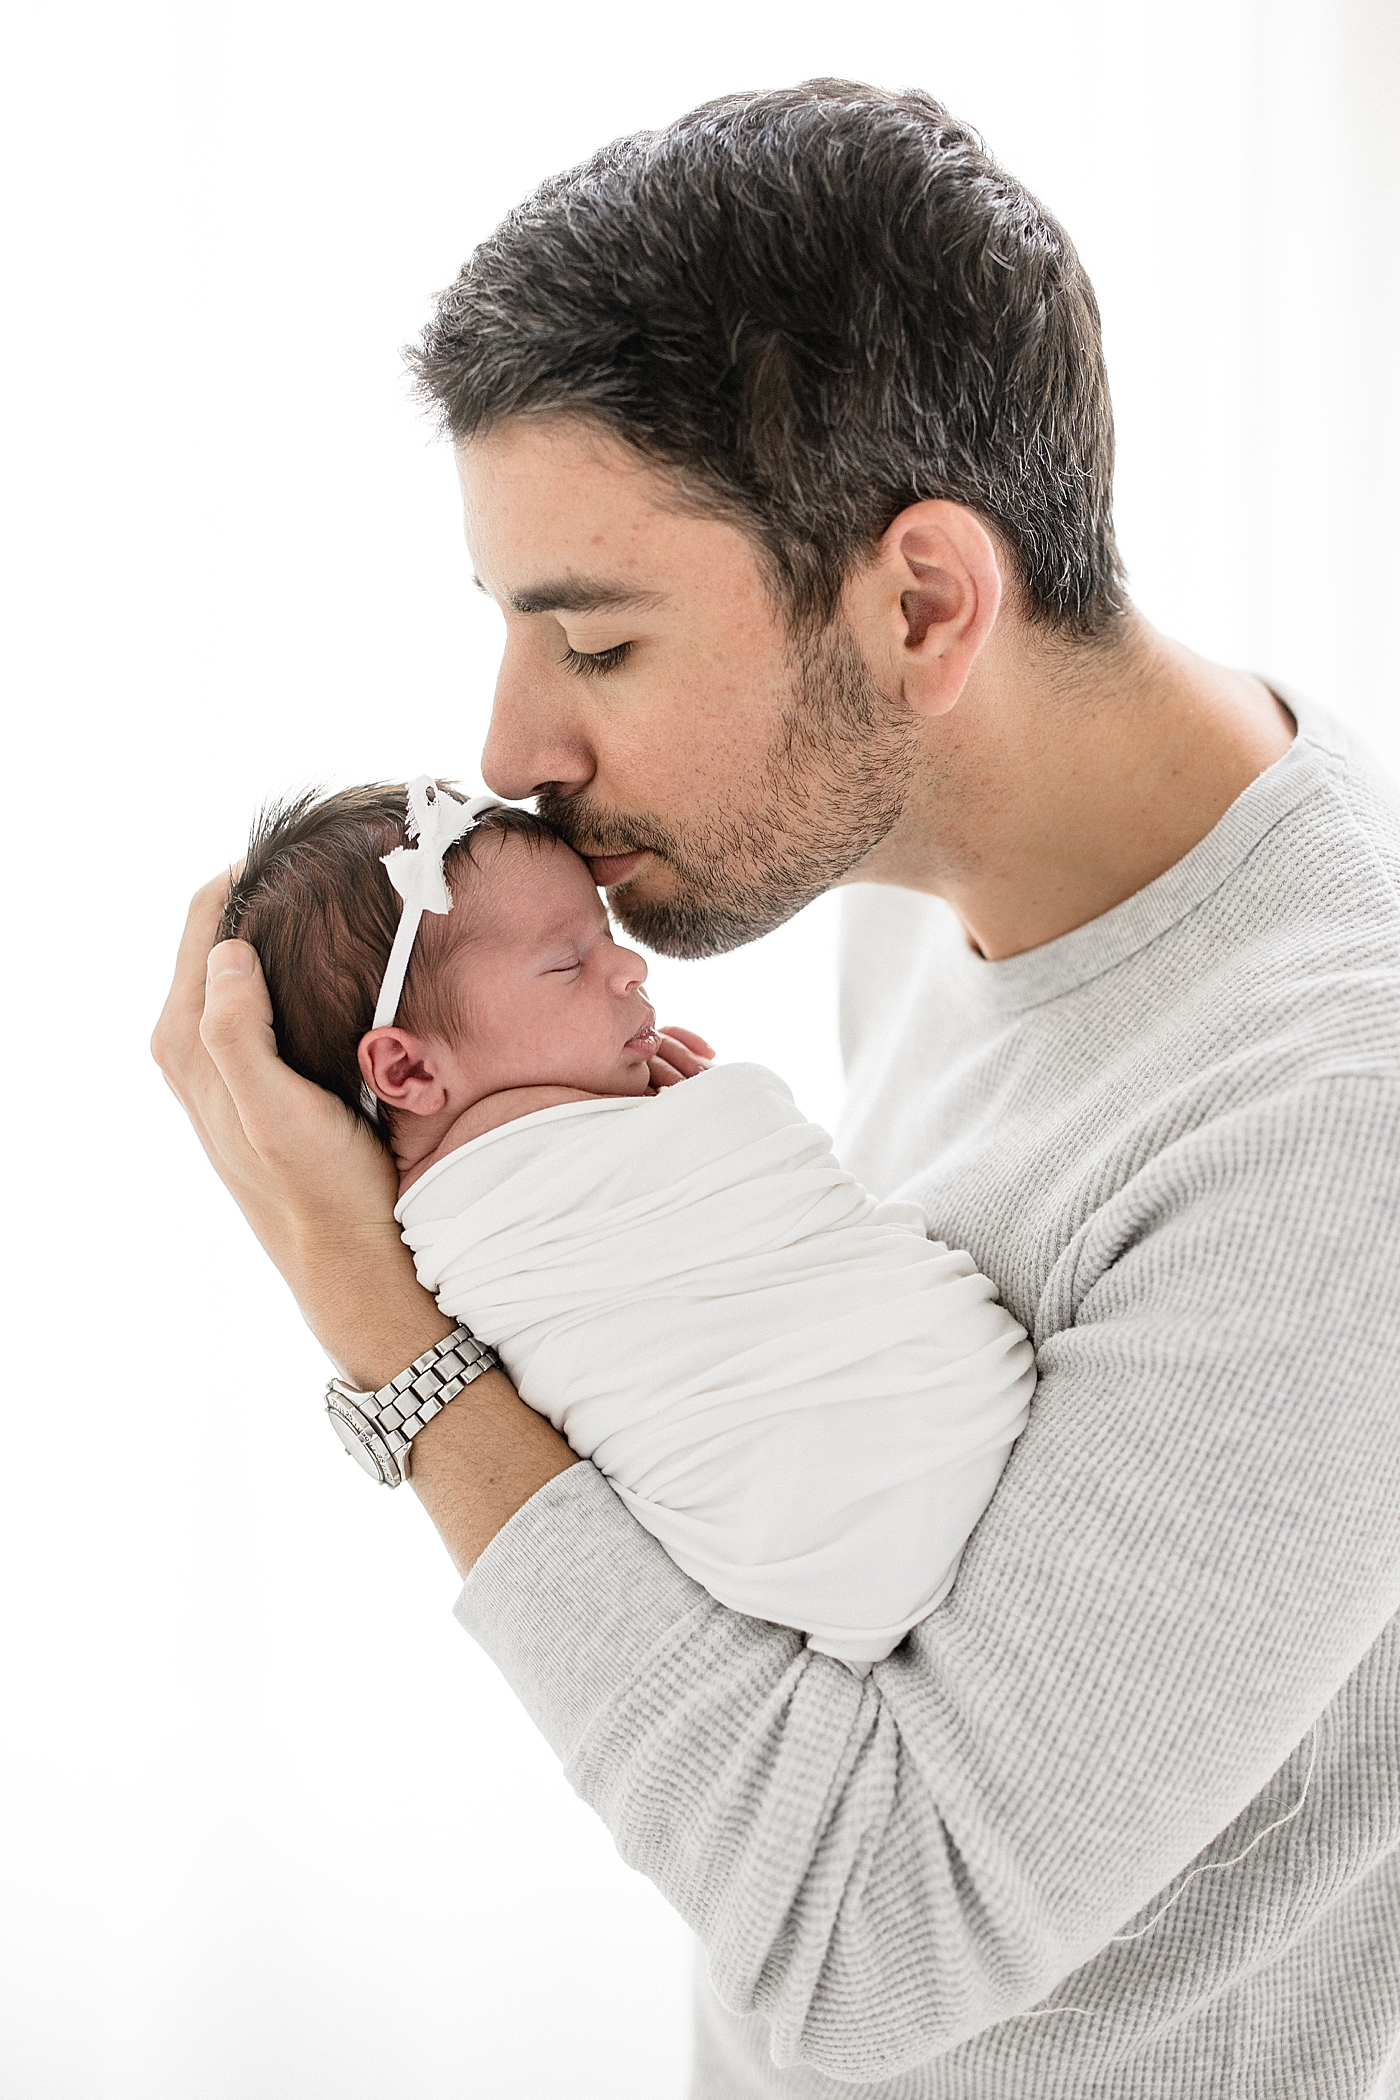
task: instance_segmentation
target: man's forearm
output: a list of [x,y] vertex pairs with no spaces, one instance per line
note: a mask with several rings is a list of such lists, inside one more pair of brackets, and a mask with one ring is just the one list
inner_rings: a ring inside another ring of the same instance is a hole
[[342,1376],[360,1390],[375,1391],[452,1330],[454,1324],[417,1280],[411,1258],[391,1219],[352,1238],[305,1232],[298,1235],[295,1251],[282,1249],[280,1263],[307,1322]]
[[463,1577],[510,1518],[544,1485],[580,1460],[548,1422],[521,1401],[505,1374],[495,1370],[478,1379],[413,1439],[410,1481]]
[[[293,1291],[308,1324],[343,1377],[359,1390],[376,1391],[453,1329],[421,1284],[392,1216],[398,1178],[388,1154],[336,1099],[292,1072],[277,1057],[271,1001],[255,952],[243,942],[216,942],[229,879],[221,874],[193,899],[169,997],[153,1038],[153,1052],[215,1167]],[[521,1402],[503,1373],[485,1374],[423,1430],[413,1443],[409,1476],[458,1567],[465,1574],[492,1538],[540,1487],[575,1463],[575,1455],[549,1424]],[[686,1048],[668,1041],[668,1054],[685,1070]]]
[[[864,1680],[802,1646],[798,1634],[729,1612],[675,1566],[591,1465],[574,1468],[526,1506],[467,1581],[458,1609],[563,1757],[570,1785],[604,1817],[624,1860],[647,1875],[703,1939],[717,1996],[736,2014],[761,2013],[772,2058],[849,2082],[888,2080],[1036,2007],[1069,1974],[1103,1963],[1042,2017],[1096,2007],[1159,2024],[1181,1979],[1227,1973],[1182,1967],[1180,1930],[1202,1932],[1241,1979],[1293,1932],[1310,1856],[1363,1883],[1394,1820],[1387,1761],[1395,1702],[1390,1626],[1400,1611],[1400,1464],[1394,1367],[1400,1360],[1400,1208],[1395,1201],[1394,1082],[1351,1073],[1206,1123],[1140,1174],[1134,1217],[1156,1216],[1106,1271],[1086,1259],[1043,1341],[1033,1419],[965,1554],[954,1593]],[[1363,1318],[1328,1317],[1322,1249],[1331,1253]],[[1138,1945],[1155,1950],[1153,1994],[1138,1990]]]
[[[492,1538],[538,1489],[578,1459],[547,1421],[521,1401],[503,1372],[489,1372],[474,1382],[413,1440],[409,1479],[460,1572],[465,1575]],[[344,1376],[361,1390],[376,1390],[451,1330],[454,1324],[418,1282],[406,1249],[395,1231],[369,1237],[358,1254],[340,1247],[333,1262],[305,1253],[295,1287],[306,1318]]]

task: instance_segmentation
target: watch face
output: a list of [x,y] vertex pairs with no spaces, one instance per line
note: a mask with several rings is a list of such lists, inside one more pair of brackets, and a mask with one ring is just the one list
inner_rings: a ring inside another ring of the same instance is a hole
[[383,1482],[384,1474],[380,1464],[374,1453],[347,1418],[334,1408],[329,1408],[328,1413],[331,1424],[347,1453],[351,1456],[378,1482]]

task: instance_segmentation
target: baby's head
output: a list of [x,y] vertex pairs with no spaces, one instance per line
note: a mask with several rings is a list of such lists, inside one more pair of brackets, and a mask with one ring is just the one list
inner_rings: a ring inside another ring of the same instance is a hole
[[402,909],[381,857],[405,843],[406,789],[378,784],[274,805],[260,819],[226,907],[219,937],[244,939],[256,948],[270,989],[279,1053],[295,1070],[338,1095],[359,1115],[364,1082],[392,1112],[431,1116],[518,1086],[564,1085],[604,1095],[645,1092],[655,1043],[642,958],[614,943],[607,912],[586,864],[541,820],[519,809],[489,808],[443,858],[453,909],[421,919],[394,1025],[370,1026]]

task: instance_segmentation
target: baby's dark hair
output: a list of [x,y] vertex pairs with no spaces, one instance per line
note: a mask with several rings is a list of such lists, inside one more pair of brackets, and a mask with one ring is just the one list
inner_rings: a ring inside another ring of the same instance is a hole
[[[295,1071],[332,1092],[364,1121],[357,1045],[369,1028],[400,916],[400,900],[380,860],[405,841],[406,786],[380,782],[322,796],[313,791],[265,806],[253,829],[242,871],[231,883],[218,937],[245,940],[257,950],[269,989],[279,1053]],[[449,917],[425,913],[414,946],[397,1018],[410,1032],[444,1038],[463,1024],[442,970],[469,931],[469,918],[455,909]],[[544,821],[519,808],[489,808],[443,858],[455,905],[483,842],[520,834],[537,849],[557,836]],[[439,792],[455,792],[440,780]]]

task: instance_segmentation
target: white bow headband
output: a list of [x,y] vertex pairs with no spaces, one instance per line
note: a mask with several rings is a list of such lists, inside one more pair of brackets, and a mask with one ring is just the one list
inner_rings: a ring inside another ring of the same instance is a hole
[[[442,793],[429,776],[421,776],[408,784],[405,828],[412,845],[398,847],[382,858],[392,884],[404,902],[371,1024],[375,1028],[390,1026],[396,1018],[418,929],[425,910],[445,916],[453,902],[442,870],[446,851],[476,825],[485,811],[500,806],[495,797],[483,794],[464,803]],[[366,1084],[360,1097],[369,1117],[378,1120],[378,1102]]]

